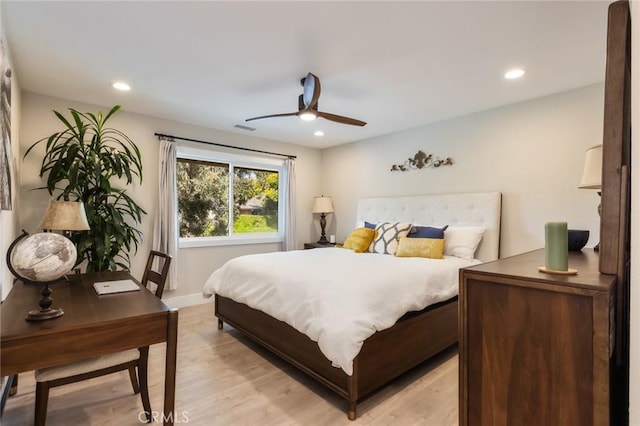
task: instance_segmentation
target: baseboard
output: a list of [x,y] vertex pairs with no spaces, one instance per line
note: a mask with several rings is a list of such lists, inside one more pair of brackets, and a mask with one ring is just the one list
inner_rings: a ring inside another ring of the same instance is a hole
[[193,294],[181,296],[163,298],[162,300],[167,306],[179,308],[195,305],[208,303],[212,303],[213,298],[207,298],[202,295],[202,293],[197,293]]

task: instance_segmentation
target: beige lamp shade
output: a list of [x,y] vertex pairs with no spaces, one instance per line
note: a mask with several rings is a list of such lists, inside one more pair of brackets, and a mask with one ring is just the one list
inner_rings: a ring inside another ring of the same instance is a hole
[[87,219],[83,203],[74,201],[51,200],[48,206],[44,216],[38,227],[47,230],[70,231],[82,231],[90,229]]
[[582,177],[579,186],[582,189],[601,189],[602,181],[602,145],[598,145],[587,149],[586,154],[584,168]]
[[313,213],[333,213],[334,210],[331,197],[326,197],[322,196],[320,197],[315,197],[314,200],[312,210]]

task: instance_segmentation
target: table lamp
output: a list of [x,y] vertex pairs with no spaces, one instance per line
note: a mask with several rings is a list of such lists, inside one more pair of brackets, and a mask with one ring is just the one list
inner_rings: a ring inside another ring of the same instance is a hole
[[320,213],[321,236],[317,243],[326,245],[330,243],[329,242],[326,237],[325,229],[326,227],[326,215],[334,212],[332,201],[331,197],[324,197],[323,195],[319,197],[315,197],[313,202],[312,213]]
[[[583,173],[578,189],[594,189],[598,190],[599,197],[601,194],[600,190],[602,185],[602,145],[597,145],[587,149],[586,154]],[[598,214],[601,215],[601,206],[599,202],[598,209]],[[594,251],[599,251],[599,243],[594,247]]]
[[48,205],[47,209],[38,227],[44,230],[55,231],[61,231],[67,236],[72,231],[84,231],[90,229],[87,219],[83,202],[60,200],[51,200]]
[[64,312],[61,308],[51,307],[53,301],[51,297],[52,291],[49,285],[67,274],[75,264],[77,257],[77,252],[75,246],[68,238],[70,231],[81,231],[90,229],[87,220],[83,202],[57,201],[51,200],[39,227],[51,231],[63,231],[63,235],[46,232],[30,235],[25,231],[12,242],[8,249],[6,257],[7,265],[13,275],[27,284],[35,284],[44,285],[39,303],[40,308],[29,312],[26,319],[30,321],[36,321],[56,318],[62,316]]

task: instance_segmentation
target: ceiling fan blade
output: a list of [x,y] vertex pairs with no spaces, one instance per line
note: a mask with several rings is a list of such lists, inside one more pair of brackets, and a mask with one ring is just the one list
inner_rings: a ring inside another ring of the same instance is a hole
[[315,114],[318,116],[326,119],[332,121],[340,123],[345,124],[360,126],[364,126],[368,123],[355,119],[334,114],[319,111]]
[[303,80],[303,103],[305,109],[310,109],[317,104],[320,94],[321,88],[319,78],[312,73],[308,73],[308,74]]
[[[363,121],[347,117],[329,113],[318,111],[318,102],[321,90],[320,82],[318,77],[312,73],[308,73],[301,81],[303,88],[303,94],[299,95],[298,100],[298,111],[289,113],[275,114],[268,115],[250,118],[244,121],[250,121],[268,118],[292,116],[299,116],[302,120],[312,119],[316,117],[320,117],[332,121],[343,124],[359,126],[365,126],[367,123]],[[309,113],[315,117],[306,117]]]
[[268,118],[279,117],[291,116],[295,116],[299,114],[299,112],[293,112],[289,113],[286,113],[276,114],[261,116],[250,118],[245,120],[246,122],[256,120]]

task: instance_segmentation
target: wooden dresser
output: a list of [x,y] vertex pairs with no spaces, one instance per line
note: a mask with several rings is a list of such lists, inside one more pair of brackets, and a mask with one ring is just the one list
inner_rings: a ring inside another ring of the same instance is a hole
[[538,271],[538,266],[544,265],[544,250],[539,250],[464,269],[460,272],[459,348],[460,352],[459,405],[461,425],[581,425],[609,425],[610,361],[614,343],[615,275],[601,275],[598,270],[598,256],[591,248],[580,252],[570,252],[568,267],[578,269],[577,275],[570,276],[546,274]]

